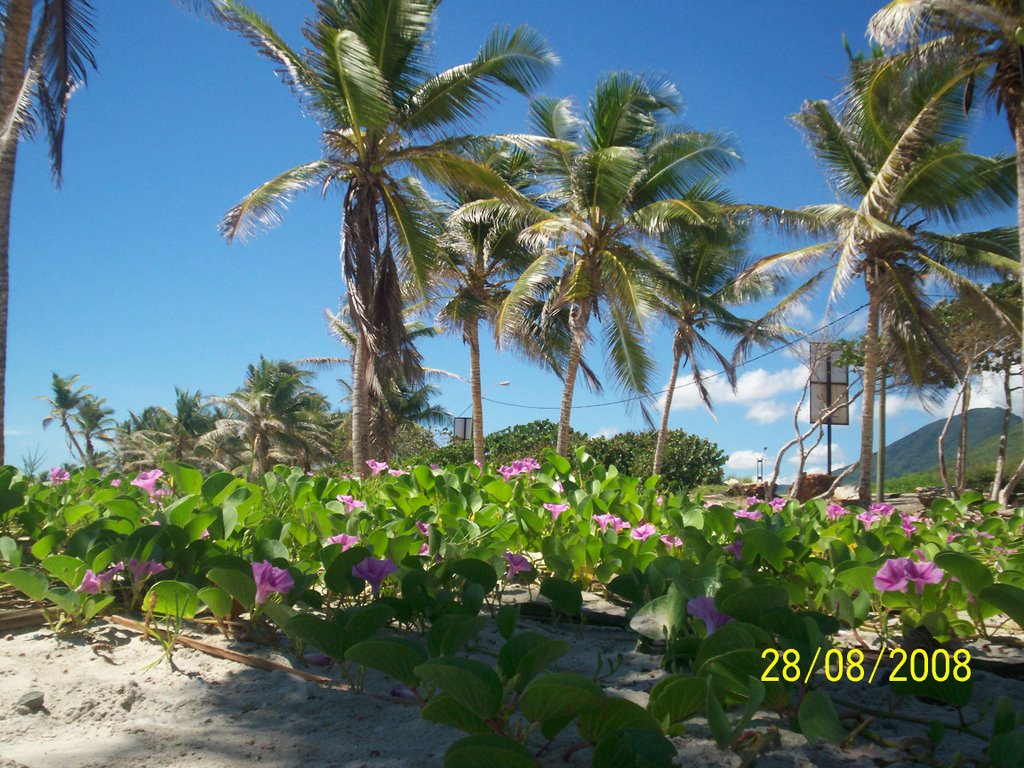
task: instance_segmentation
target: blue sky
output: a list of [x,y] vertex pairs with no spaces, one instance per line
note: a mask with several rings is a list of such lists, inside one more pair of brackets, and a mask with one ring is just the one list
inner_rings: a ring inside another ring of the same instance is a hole
[[[295,359],[338,352],[324,330],[323,309],[337,307],[342,289],[339,262],[340,197],[309,194],[291,205],[281,226],[249,243],[224,244],[215,229],[220,216],[251,188],[286,168],[318,157],[318,128],[277,80],[272,66],[230,31],[184,12],[170,0],[99,4],[96,34],[99,69],[71,101],[62,190],[52,188],[44,146],[27,144],[20,150],[13,209],[6,426],[7,461],[18,464],[29,451],[44,453],[47,467],[69,458],[60,432],[41,428],[51,371],[76,374],[123,417],[150,404],[172,405],[175,385],[221,395],[240,385],[247,364],[260,357]],[[468,60],[494,25],[529,23],[545,34],[563,62],[543,92],[583,103],[600,73],[623,69],[661,72],[677,84],[687,105],[684,120],[696,129],[731,131],[738,141],[746,163],[729,181],[738,200],[792,207],[833,199],[810,154],[788,118],[805,99],[833,98],[847,66],[841,35],[861,49],[867,21],[879,1],[646,0],[641,4],[593,0],[448,0],[440,8],[436,39],[438,69]],[[729,472],[751,475],[754,454],[767,447],[770,457],[792,435],[791,414],[806,375],[792,352],[777,352],[744,367],[737,395],[714,383],[715,416],[694,404],[692,386],[679,389],[670,424],[712,439],[731,455]],[[519,406],[486,403],[487,431],[546,416],[555,420],[561,384],[555,377],[488,348],[482,358],[485,396]],[[572,425],[581,431],[606,434],[643,426],[637,413],[612,405],[577,410]],[[251,0],[295,46],[311,2]],[[978,109],[971,141],[978,152],[1010,152],[1013,146],[1003,120]],[[468,376],[468,355],[459,338],[447,337],[422,345],[426,364]],[[480,121],[480,132],[525,131],[526,102],[510,97]],[[933,419],[911,400],[895,399],[888,426],[891,440]],[[652,324],[648,339],[666,384],[671,335]],[[470,403],[467,383],[443,383],[443,404],[457,414]],[[854,457],[858,428],[836,428],[836,466]],[[799,319],[808,330],[825,322],[824,300],[809,301]],[[611,387],[601,396],[577,389],[578,406],[619,399]],[[761,233],[752,241],[752,255],[779,249],[779,241]],[[342,393],[332,375],[322,373],[317,383],[336,404]],[[863,299],[854,292],[832,317],[859,306]],[[846,326],[851,335],[864,325],[857,315]],[[985,225],[1014,222],[1010,211]],[[588,356],[600,367],[602,352],[594,346]]]

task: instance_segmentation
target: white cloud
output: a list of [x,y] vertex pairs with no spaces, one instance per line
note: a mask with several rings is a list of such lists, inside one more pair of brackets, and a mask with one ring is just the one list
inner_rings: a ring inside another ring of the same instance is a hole
[[733,452],[729,457],[726,464],[727,471],[740,472],[752,471],[756,469],[758,459],[765,457],[762,452],[744,449]]
[[[786,393],[799,393],[805,384],[807,376],[807,368],[803,364],[774,371],[758,368],[743,372],[738,378],[736,392],[732,390],[724,376],[718,376],[706,382],[714,406],[729,404],[739,404],[751,406],[768,401],[777,396]],[[690,378],[679,380],[673,399],[672,411],[688,410],[703,407],[696,388]]]
[[814,318],[814,315],[805,302],[795,302],[788,307],[787,314],[787,321],[792,324],[808,321]]
[[14,429],[9,429],[5,428],[3,432],[5,437],[18,436],[23,436],[33,434],[33,431]]
[[[832,460],[833,468],[837,468],[849,463],[845,458],[845,454],[841,445],[833,441],[832,446]],[[825,462],[827,459],[827,451],[826,446],[822,443],[808,453],[808,462]],[[794,465],[799,462],[799,454],[796,446],[791,450],[786,459],[787,463]],[[805,469],[806,472],[812,472],[817,470]]]
[[[971,391],[970,408],[1005,408],[1002,374],[995,372],[983,372],[980,376],[974,379]],[[956,390],[950,390],[938,412],[937,417],[941,418],[948,414],[953,407],[956,400]],[[1012,382],[1017,389],[1011,394],[1011,400],[1013,412],[1018,414],[1022,413],[1022,391],[1019,387],[1019,380]]]
[[776,422],[786,416],[791,411],[786,407],[774,400],[754,402],[746,411],[747,417],[760,424],[768,424]]
[[610,438],[620,433],[621,429],[616,426],[605,426],[590,434],[593,437],[601,437]]

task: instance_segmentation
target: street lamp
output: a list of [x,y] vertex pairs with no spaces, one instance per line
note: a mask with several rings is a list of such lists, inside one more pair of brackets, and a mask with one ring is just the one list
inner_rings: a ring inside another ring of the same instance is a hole
[[[458,416],[454,418],[453,439],[460,440],[469,440],[472,436],[472,418],[464,418],[464,414],[472,407],[472,401]],[[481,398],[496,387],[505,387],[510,386],[511,382],[506,379],[490,387],[482,393]]]

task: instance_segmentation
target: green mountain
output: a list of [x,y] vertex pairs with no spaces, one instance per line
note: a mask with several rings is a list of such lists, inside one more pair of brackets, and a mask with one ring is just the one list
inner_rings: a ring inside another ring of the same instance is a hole
[[[941,419],[922,427],[887,446],[885,476],[887,481],[909,475],[938,469],[938,442],[945,420]],[[968,466],[994,465],[998,449],[998,445],[1004,411],[998,408],[981,408],[968,410]],[[1015,467],[1024,451],[1024,420],[1014,414],[1011,418],[1011,427],[1008,437],[1007,464]],[[952,421],[944,442],[947,464],[950,469],[954,466],[961,418],[958,413]],[[860,471],[855,471],[844,483],[856,484]],[[873,456],[873,471],[877,465]]]

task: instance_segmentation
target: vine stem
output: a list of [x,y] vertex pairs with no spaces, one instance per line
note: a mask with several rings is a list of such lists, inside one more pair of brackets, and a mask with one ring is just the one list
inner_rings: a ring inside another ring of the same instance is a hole
[[944,727],[959,731],[983,741],[987,741],[987,737],[974,729],[964,721],[959,724],[944,721],[932,720],[891,712],[859,704],[833,696],[832,700],[836,703],[865,714],[877,717],[907,722],[924,726],[930,726],[936,722]]

